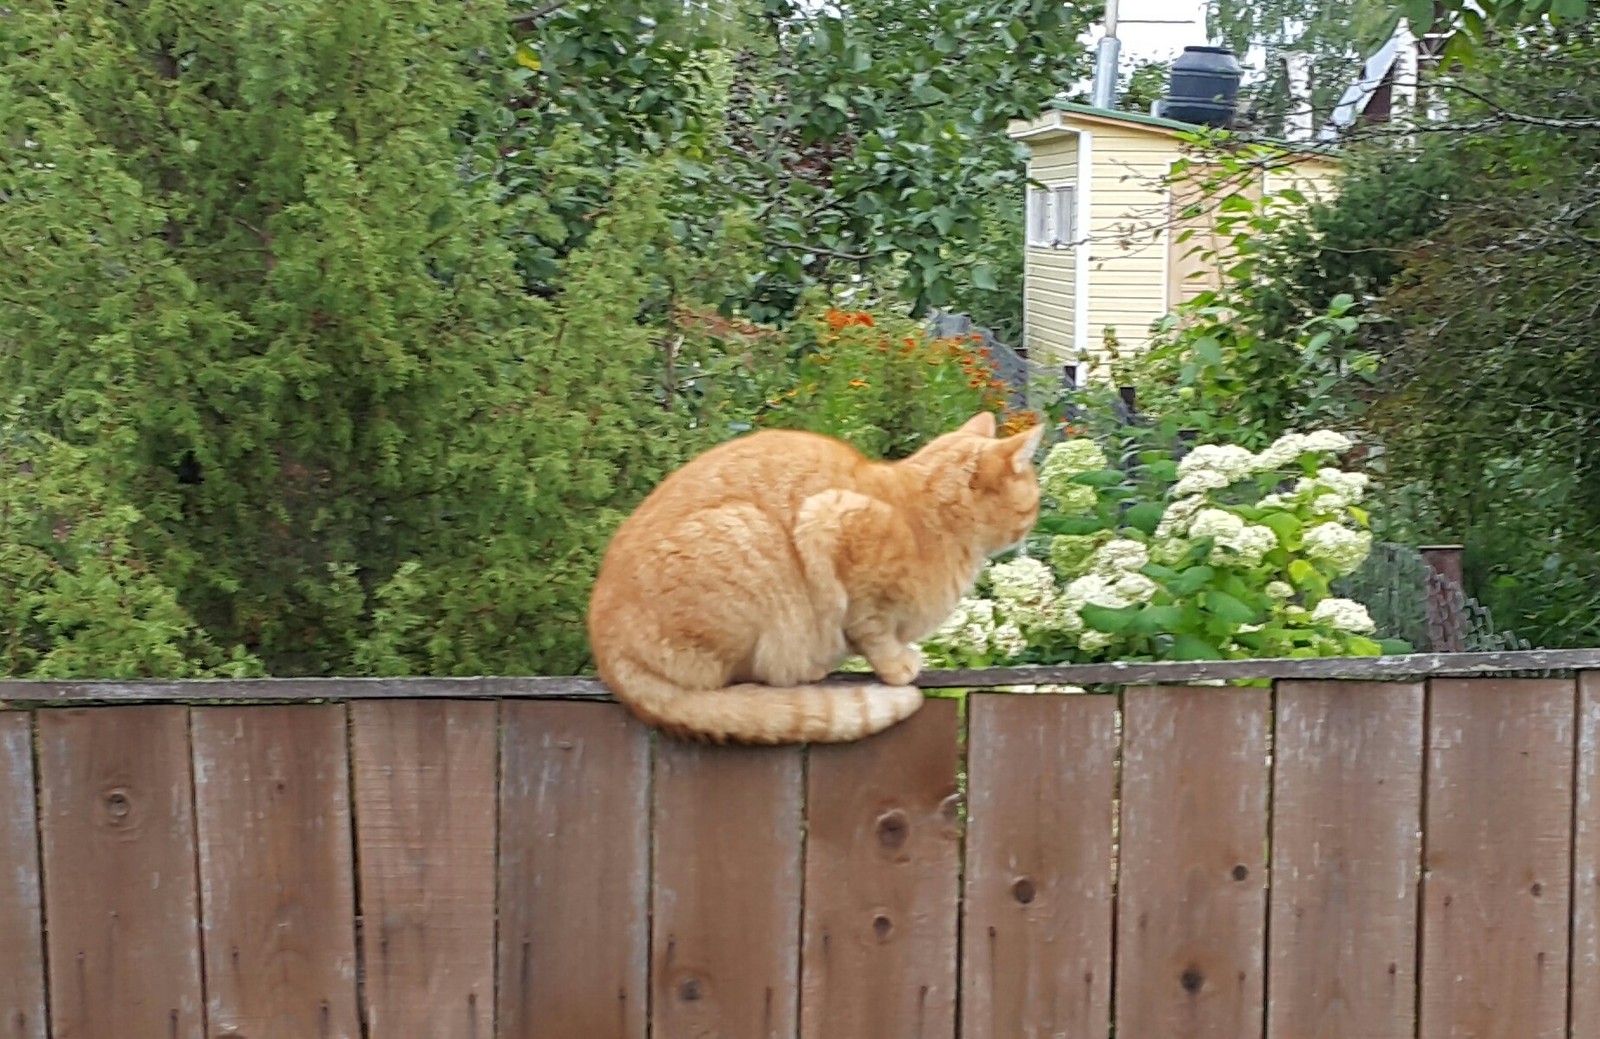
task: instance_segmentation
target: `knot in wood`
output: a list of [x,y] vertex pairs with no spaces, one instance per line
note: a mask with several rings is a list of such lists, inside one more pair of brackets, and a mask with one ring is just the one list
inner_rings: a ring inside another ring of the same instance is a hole
[[131,802],[126,792],[121,789],[115,789],[106,794],[105,801],[106,812],[112,819],[120,821],[128,815],[131,809]]
[[895,809],[882,814],[878,819],[876,825],[877,838],[881,846],[887,850],[898,850],[904,846],[909,836],[909,820],[904,811]]
[[1185,991],[1192,993],[1198,992],[1203,985],[1204,979],[1200,971],[1196,968],[1191,966],[1184,971],[1180,977],[1180,984]]
[[1023,905],[1030,904],[1036,897],[1036,886],[1030,877],[1023,876],[1016,879],[1012,884],[1011,893],[1016,902]]
[[697,978],[688,978],[681,982],[678,989],[679,998],[685,1002],[692,1003],[700,1001],[704,994],[702,982]]
[[1249,877],[1249,869],[1243,864],[1237,864],[1231,871],[1232,878],[1236,881],[1243,881]]
[[887,939],[891,932],[893,927],[891,919],[886,915],[880,913],[873,918],[872,927],[874,933],[880,941]]

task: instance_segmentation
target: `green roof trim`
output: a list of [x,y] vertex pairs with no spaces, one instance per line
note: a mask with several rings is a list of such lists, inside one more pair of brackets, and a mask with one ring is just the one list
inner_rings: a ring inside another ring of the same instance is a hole
[[[1090,116],[1168,131],[1191,133],[1203,128],[1197,125],[1148,114],[1108,109],[1063,99],[1054,99],[1047,105],[1047,109]],[[1342,157],[1343,151],[1339,146],[1315,142],[1294,142],[1281,139],[1247,134],[1234,131],[1234,135],[1242,142],[1271,146],[1288,152],[1314,154],[1335,158]]]

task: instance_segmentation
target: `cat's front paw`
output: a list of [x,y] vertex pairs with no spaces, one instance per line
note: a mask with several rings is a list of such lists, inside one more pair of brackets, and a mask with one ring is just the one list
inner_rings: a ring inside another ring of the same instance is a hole
[[922,664],[921,654],[915,647],[902,646],[895,652],[883,658],[870,661],[877,675],[887,684],[894,686],[909,686],[920,672]]

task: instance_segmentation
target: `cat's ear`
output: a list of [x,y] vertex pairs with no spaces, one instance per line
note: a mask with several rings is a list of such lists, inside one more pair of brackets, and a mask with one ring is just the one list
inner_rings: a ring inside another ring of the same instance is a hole
[[958,428],[957,432],[992,438],[996,435],[996,425],[995,416],[990,412],[981,412],[971,418]]
[[1005,438],[999,446],[1009,457],[1012,471],[1017,474],[1026,472],[1034,454],[1042,441],[1044,427],[1041,423],[1024,432]]

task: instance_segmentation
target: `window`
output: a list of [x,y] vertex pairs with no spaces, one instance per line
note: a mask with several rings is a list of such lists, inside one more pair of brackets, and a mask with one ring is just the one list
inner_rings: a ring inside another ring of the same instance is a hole
[[1031,247],[1050,248],[1071,248],[1076,240],[1076,219],[1075,188],[1071,185],[1059,185],[1048,188],[1028,188],[1026,200],[1027,243]]

